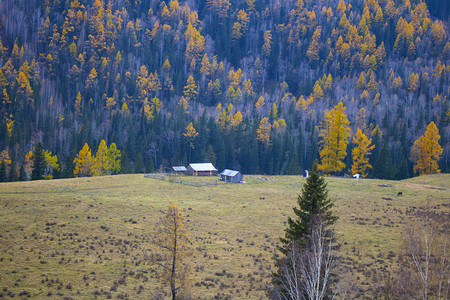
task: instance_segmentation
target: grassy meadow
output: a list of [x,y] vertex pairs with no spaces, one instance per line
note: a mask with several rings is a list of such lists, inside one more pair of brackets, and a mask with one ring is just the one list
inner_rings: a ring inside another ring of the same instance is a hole
[[[150,298],[161,284],[158,278],[158,269],[144,258],[154,249],[149,239],[158,220],[169,204],[175,203],[184,210],[189,225],[193,251],[191,280],[192,286],[191,292],[195,299],[264,299],[273,269],[273,258],[279,238],[283,233],[288,215],[292,216],[304,179],[298,176],[245,176],[246,184],[225,184],[197,187],[148,178],[140,174],[44,181],[0,183],[0,297],[82,299],[102,298],[129,299]],[[341,273],[345,274],[338,288],[352,297],[371,298],[379,292],[388,272],[395,268],[405,225],[413,222],[426,206],[440,214],[450,214],[450,174],[417,177],[403,181],[336,178],[327,178],[329,196],[335,200],[335,213],[339,218],[336,229],[341,248]],[[217,179],[182,177],[187,181],[209,181]],[[401,191],[403,196],[395,196]]]

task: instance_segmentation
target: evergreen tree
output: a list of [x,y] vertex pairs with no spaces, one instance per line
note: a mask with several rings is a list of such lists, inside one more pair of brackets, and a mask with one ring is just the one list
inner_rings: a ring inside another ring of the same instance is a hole
[[140,151],[137,155],[135,165],[135,173],[143,173],[144,171],[144,163],[143,158],[141,153]]
[[14,160],[12,160],[10,167],[9,177],[9,181],[12,182],[17,181],[18,179],[18,177],[16,165],[16,161]]
[[395,171],[394,166],[392,162],[392,158],[388,147],[386,143],[384,143],[383,147],[381,150],[378,158],[374,165],[374,167],[373,174],[375,178],[383,179],[387,179],[391,180],[394,179],[395,173]]
[[128,156],[127,148],[124,148],[122,152],[121,153],[122,162],[121,169],[121,173],[124,174],[129,174],[133,173],[133,170],[130,162]]
[[24,181],[26,180],[26,176],[24,167],[22,164],[19,170],[19,175],[18,180],[20,181]]
[[7,180],[6,168],[6,164],[5,161],[2,161],[0,165],[0,182],[6,182]]
[[406,159],[407,158],[403,158],[402,163],[401,161],[400,167],[399,167],[396,175],[396,179],[401,180],[406,179],[410,177],[410,175],[408,167],[408,163]]
[[296,175],[301,174],[300,163],[299,164],[298,154],[298,150],[297,152],[295,148],[292,155],[290,159],[289,164],[286,171],[286,175]]
[[293,208],[296,218],[297,219],[288,218],[288,224],[285,230],[285,237],[280,239],[283,245],[280,250],[283,254],[287,254],[288,245],[292,243],[297,243],[300,245],[304,244],[305,239],[311,231],[310,223],[315,216],[321,215],[325,218],[325,222],[329,225],[333,225],[336,221],[337,217],[333,215],[332,208],[334,205],[333,201],[328,196],[327,185],[324,178],[317,173],[317,162],[314,162],[312,171],[302,189],[302,193],[298,198],[298,207]]
[[46,163],[43,145],[39,142],[35,147],[33,153],[33,162],[32,177],[31,175],[32,180],[38,180],[43,179],[44,174],[46,167]]
[[[284,256],[276,262],[278,269],[273,278],[273,282],[275,287],[274,294],[279,294],[274,298],[291,299],[290,292],[286,290],[286,283],[281,281],[286,280],[286,269],[289,272],[295,272],[300,284],[296,289],[301,289],[301,286],[308,285],[308,280],[298,268],[307,268],[309,267],[292,265],[292,258],[310,254],[311,247],[316,247],[314,239],[318,229],[323,232],[322,238],[329,242],[335,249],[334,232],[331,226],[336,222],[337,217],[333,215],[332,208],[334,204],[332,200],[328,197],[327,185],[324,178],[317,173],[317,162],[314,162],[313,168],[311,174],[307,179],[298,198],[298,207],[293,208],[296,218],[288,218],[288,225],[285,231],[285,237],[280,239],[283,245],[279,249]],[[331,279],[336,276],[331,272],[328,283],[324,280],[324,286],[327,290],[326,295],[330,293],[330,285]],[[322,278],[325,273],[324,268],[330,267],[323,264],[317,274]],[[308,298],[309,294],[303,290],[297,290],[298,294]],[[331,251],[328,247],[324,252]]]
[[61,176],[63,178],[73,178],[74,176],[73,169],[74,171],[74,167],[73,160],[69,157],[71,156],[67,156],[66,160],[64,164]]
[[154,173],[155,171],[155,169],[154,165],[153,160],[150,156],[147,161],[146,168],[146,172],[149,173]]

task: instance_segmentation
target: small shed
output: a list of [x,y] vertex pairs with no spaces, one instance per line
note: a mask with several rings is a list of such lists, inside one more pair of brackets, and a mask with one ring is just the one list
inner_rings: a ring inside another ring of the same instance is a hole
[[186,167],[182,166],[174,166],[172,169],[174,173],[178,175],[182,175],[185,174],[186,170],[187,171]]
[[216,174],[218,170],[210,163],[192,163],[187,166],[186,174],[193,176],[211,176],[216,175]]
[[226,169],[220,174],[221,176],[221,181],[235,183],[239,183],[243,182],[243,176],[239,171]]

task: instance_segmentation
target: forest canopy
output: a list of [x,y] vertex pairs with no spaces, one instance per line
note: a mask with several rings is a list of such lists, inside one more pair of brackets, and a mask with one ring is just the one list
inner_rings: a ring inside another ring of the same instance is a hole
[[[40,141],[46,150],[57,156],[62,170],[74,168],[73,161],[84,145],[116,144],[121,154],[121,173],[150,172],[160,167],[206,161],[215,162],[217,169],[234,168],[246,173],[297,174],[311,167],[314,159],[320,159],[321,127],[329,111],[339,103],[344,105],[349,128],[340,175],[352,173],[352,149],[356,146],[353,140],[359,129],[375,145],[367,159],[369,177],[406,178],[414,175],[416,160],[411,148],[433,121],[440,136],[438,143],[443,148],[436,169],[447,173],[450,169],[450,111],[448,103],[450,64],[450,50],[447,1],[415,0],[265,1],[257,0],[235,1],[150,1],[88,0],[22,1],[5,0],[0,3],[0,151],[6,151],[5,168],[13,181],[19,179],[22,170],[26,173],[26,156]],[[195,138],[186,138],[187,127],[196,130]],[[66,171],[51,175],[73,176],[73,172]]]

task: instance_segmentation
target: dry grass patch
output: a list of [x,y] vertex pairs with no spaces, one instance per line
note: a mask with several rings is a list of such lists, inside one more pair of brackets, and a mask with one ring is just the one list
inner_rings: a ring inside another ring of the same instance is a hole
[[[159,283],[157,270],[143,258],[153,248],[149,236],[161,214],[170,203],[177,203],[184,211],[190,226],[194,252],[192,280],[192,292],[195,298],[215,298],[254,299],[265,298],[265,290],[269,282],[278,239],[283,233],[287,217],[291,215],[304,179],[297,176],[245,176],[246,184],[222,184],[215,186],[196,187],[147,178],[140,175],[122,175],[105,177],[0,184],[0,296],[45,297],[100,298],[146,298]],[[341,244],[342,268],[352,280],[347,286],[352,295],[359,297],[375,294],[387,271],[395,266],[404,225],[414,219],[420,209],[428,204],[436,211],[448,213],[450,209],[450,175],[439,175],[415,178],[405,181],[359,180],[339,178],[327,178],[329,194],[336,202],[335,212],[340,218],[336,227]],[[207,181],[212,179],[185,177],[189,181]],[[399,191],[403,191],[403,197],[396,196]]]

